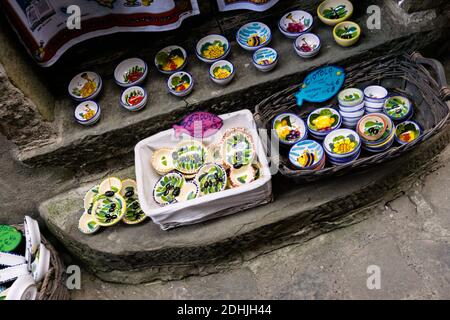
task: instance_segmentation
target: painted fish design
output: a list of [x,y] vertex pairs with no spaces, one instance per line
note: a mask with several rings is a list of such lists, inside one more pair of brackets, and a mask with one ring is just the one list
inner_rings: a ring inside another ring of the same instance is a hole
[[261,37],[255,34],[255,35],[250,36],[247,41],[247,44],[251,47],[255,47],[260,45],[265,42],[266,38],[265,36],[263,37]]
[[183,133],[184,133],[196,138],[205,138],[215,134],[220,130],[223,125],[223,120],[219,117],[211,113],[205,112],[195,112],[190,114],[183,119],[179,125],[174,125],[173,128],[175,132],[175,136],[178,137]]
[[309,151],[308,150],[304,150],[304,152],[299,156],[297,160],[299,164],[303,167],[308,167],[314,164],[316,157],[316,152],[312,153]]

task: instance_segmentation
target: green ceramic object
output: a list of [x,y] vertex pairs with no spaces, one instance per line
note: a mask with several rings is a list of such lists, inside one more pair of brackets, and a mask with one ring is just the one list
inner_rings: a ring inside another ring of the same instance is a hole
[[200,195],[202,196],[222,191],[224,190],[227,184],[227,175],[223,167],[219,165],[213,164],[207,164],[201,168],[199,172],[196,177],[196,180],[199,186],[200,190]]
[[12,252],[18,247],[22,240],[22,233],[13,227],[8,225],[0,225],[0,252]]

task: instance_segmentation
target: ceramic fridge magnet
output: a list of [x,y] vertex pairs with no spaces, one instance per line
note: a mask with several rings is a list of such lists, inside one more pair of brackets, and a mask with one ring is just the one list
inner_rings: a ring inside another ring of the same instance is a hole
[[227,175],[225,170],[222,166],[214,164],[205,164],[200,170],[196,176],[194,180],[198,183],[200,190],[200,196],[203,196],[225,190],[227,183]]
[[200,192],[199,184],[195,181],[191,181],[189,182],[185,182],[181,188],[180,194],[176,197],[177,202],[181,202],[195,199],[199,196]]
[[295,96],[297,100],[297,105],[302,107],[303,101],[315,103],[321,103],[330,99],[340,91],[345,79],[345,73],[342,68],[335,66],[326,66],[315,70],[307,75],[300,87],[299,92]]
[[121,106],[129,111],[138,111],[142,109],[146,106],[148,99],[148,95],[147,91],[143,88],[139,86],[133,86],[128,88],[122,93],[120,101]]
[[220,85],[225,85],[231,82],[234,77],[235,73],[235,69],[233,64],[230,62],[226,60],[221,60],[212,64],[209,72],[211,80],[216,83]]
[[99,186],[99,195],[104,195],[111,196],[115,193],[119,193],[122,188],[122,180],[116,177],[108,177],[108,178],[101,182]]
[[115,81],[119,86],[128,88],[134,86],[141,84],[145,79],[147,75],[148,71],[148,67],[146,63],[142,59],[136,58],[132,58],[123,61],[117,66],[114,72]]
[[384,104],[383,110],[386,115],[394,121],[402,121],[410,118],[413,113],[413,109],[410,100],[405,97],[396,95],[398,96],[392,96],[387,99]]
[[125,199],[126,203],[126,212],[122,220],[125,223],[131,225],[137,224],[142,222],[146,219],[146,215],[142,210],[139,203],[137,188],[137,185],[135,181],[131,179],[127,179],[122,181],[121,196]]
[[256,155],[256,150],[253,138],[251,134],[247,129],[243,128],[234,128],[226,131],[223,137],[222,142],[222,149],[223,161],[226,168],[231,168],[238,169],[243,166],[248,165],[252,163]]
[[299,36],[293,43],[294,49],[298,56],[305,59],[314,57],[319,53],[321,46],[321,42],[320,38],[316,35],[312,33],[307,33]]
[[203,144],[195,140],[186,140],[179,143],[172,154],[172,157],[175,169],[180,172],[187,175],[191,175],[197,173],[206,160],[206,149]]
[[196,54],[199,59],[204,62],[209,63],[213,63],[220,60],[225,59],[228,54],[229,54],[231,47],[228,40],[224,36],[215,34],[211,34],[199,40],[196,46]]
[[[92,234],[96,232],[100,229],[100,225],[94,219],[91,214],[85,213],[83,213],[80,218],[79,221],[78,226],[78,230],[84,234]],[[92,208],[91,211],[92,213]]]
[[50,259],[51,255],[50,251],[46,248],[44,244],[41,243],[38,251],[35,258],[32,263],[31,266],[31,272],[36,283],[38,283],[43,280],[45,276],[48,272],[50,267]]
[[27,262],[31,263],[35,256],[39,248],[41,242],[41,238],[39,226],[37,221],[28,216],[25,216],[24,221],[24,231],[26,243],[25,256]]
[[324,151],[321,145],[317,142],[313,140],[304,140],[298,142],[290,148],[289,156],[289,160],[293,166],[297,169],[312,170],[317,170],[322,168],[325,162],[325,156]]
[[97,97],[100,92],[102,88],[102,80],[99,74],[93,72],[87,71],[89,72],[83,72],[75,76],[70,82],[68,88],[69,95],[75,100],[80,102],[93,99]]
[[79,124],[88,126],[97,123],[100,118],[101,113],[101,109],[100,107],[96,102],[92,101],[87,101],[80,103],[75,109],[74,113],[75,119]]
[[211,136],[215,134],[222,128],[223,124],[223,120],[219,117],[211,113],[205,112],[195,112],[190,114],[183,119],[179,125],[174,125],[173,128],[175,132],[175,135],[177,138],[181,136],[181,134],[186,134],[192,137],[199,138],[206,138]]
[[167,205],[176,202],[176,198],[181,194],[181,190],[183,186],[186,182],[183,176],[179,173],[175,172],[172,172],[165,175],[158,180],[153,189],[153,197],[156,203],[160,205]]
[[259,22],[252,22],[246,24],[239,29],[236,35],[236,39],[239,45],[244,49],[250,51],[254,51],[269,44],[271,40],[272,36],[271,31],[269,27],[263,23]]
[[172,153],[174,152],[174,149],[170,148],[160,148],[162,149],[155,150],[152,155],[152,164],[153,168],[157,171],[158,174],[163,175],[175,169],[172,157]]
[[183,97],[187,95],[192,92],[194,85],[194,80],[192,76],[188,73],[184,71],[180,71],[175,73],[170,76],[167,82],[167,85],[169,92],[175,96],[179,97]]
[[253,165],[247,165],[237,169],[231,168],[230,171],[229,177],[231,186],[234,187],[239,187],[239,186],[253,182],[256,178],[256,173],[255,169]]
[[155,65],[159,71],[165,74],[172,74],[183,69],[187,63],[187,55],[186,50],[179,46],[173,45],[164,48],[158,52],[155,58]]
[[311,14],[305,11],[300,10],[296,10],[290,12],[286,14],[280,19],[278,27],[281,33],[287,37],[291,39],[296,39],[300,35],[309,31],[312,27],[314,20]]
[[318,6],[317,10],[317,14],[320,20],[327,25],[334,26],[341,22],[346,20],[350,18],[353,12],[353,6],[351,2],[346,0],[325,0]]
[[22,233],[20,232],[15,228],[11,226],[7,225],[0,225],[0,252],[11,252],[13,251],[19,246],[22,241]]
[[253,54],[252,58],[253,64],[259,71],[266,72],[270,71],[275,68],[275,67],[278,62],[278,53],[275,49],[267,47],[259,49]]
[[345,21],[336,25],[333,30],[333,36],[336,42],[340,45],[344,47],[348,47],[354,45],[359,39],[361,35],[361,29],[357,23],[349,21]]
[[398,143],[402,145],[413,141],[418,139],[420,136],[422,131],[419,125],[416,123],[412,121],[407,121],[400,123],[396,126],[395,131],[395,138]]
[[272,129],[275,130],[277,136],[280,142],[287,145],[292,145],[299,141],[303,140],[307,138],[307,131],[306,126],[304,122],[301,118],[294,114],[290,113],[282,113],[274,118],[272,122]]
[[222,165],[223,163],[222,147],[220,143],[214,143],[216,144],[212,144],[207,147],[207,152],[206,163],[210,163]]
[[100,226],[107,227],[114,225],[121,221],[126,211],[126,202],[119,192],[108,191],[104,194],[99,195],[94,203],[91,216]]

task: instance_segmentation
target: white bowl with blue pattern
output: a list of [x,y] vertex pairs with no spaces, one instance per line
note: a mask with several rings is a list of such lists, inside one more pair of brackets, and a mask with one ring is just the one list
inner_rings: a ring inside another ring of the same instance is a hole
[[[323,148],[320,143],[313,140],[304,140],[296,143],[290,150],[289,155],[289,159],[292,165],[294,165],[296,168],[310,170],[315,168],[321,164],[324,156],[324,152]],[[298,161],[300,157],[303,161]]]
[[246,24],[239,29],[236,35],[236,39],[239,45],[244,49],[250,51],[255,51],[269,44],[272,38],[271,30],[268,26],[263,23],[259,22],[252,22]]
[[255,67],[259,70],[263,72],[267,72],[275,68],[276,64],[278,63],[278,59],[279,57],[278,53],[275,49],[267,47],[259,49],[253,54],[253,56],[252,61]]

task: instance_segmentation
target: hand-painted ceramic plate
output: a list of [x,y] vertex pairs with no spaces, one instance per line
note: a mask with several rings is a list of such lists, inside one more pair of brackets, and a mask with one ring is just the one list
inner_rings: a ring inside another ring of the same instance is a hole
[[114,72],[115,82],[120,86],[128,88],[128,87],[135,86],[143,82],[147,76],[148,70],[147,64],[141,59],[137,58],[133,58],[122,61],[117,67]]
[[266,45],[270,42],[272,37],[270,28],[263,23],[259,22],[252,22],[246,24],[239,29],[236,36],[237,41],[240,46],[246,50],[254,51]]
[[96,232],[100,229],[100,225],[95,221],[91,214],[85,213],[83,213],[79,220],[78,228],[80,232],[84,233],[85,234],[92,234]]
[[292,164],[296,167],[302,169],[313,169],[320,164],[323,159],[324,155],[324,151],[322,147],[318,142],[311,140],[304,140],[295,144],[291,149],[289,153],[289,159]]
[[205,164],[200,170],[197,175],[195,179],[199,185],[200,191],[200,196],[202,196],[222,191],[224,190],[227,184],[227,175],[225,170],[222,166],[214,164]]
[[41,243],[38,251],[34,260],[31,265],[31,272],[36,283],[38,283],[43,280],[45,276],[49,270],[50,266],[50,259],[51,255],[49,250],[45,247],[45,245]]
[[122,181],[122,185],[121,196],[125,199],[126,203],[126,212],[123,218],[123,222],[127,224],[131,224],[131,225],[140,223],[146,219],[146,215],[142,210],[139,202],[137,189],[137,185],[135,181],[131,179],[127,179]]
[[185,174],[193,174],[198,172],[201,166],[205,163],[206,159],[206,149],[203,144],[197,141],[193,140],[185,140],[178,144],[175,150],[172,154],[172,157],[175,169]]
[[276,131],[278,139],[283,143],[289,145],[295,144],[297,142],[303,140],[307,137],[307,131],[306,126],[304,122],[301,118],[294,114],[290,113],[283,113],[274,118],[273,123],[273,129]]
[[26,242],[26,250],[25,255],[27,262],[31,262],[38,250],[41,242],[41,236],[39,226],[37,221],[28,216],[25,216],[24,223],[24,231]]
[[17,230],[17,229],[11,226],[7,225],[0,225],[0,252],[11,252],[15,250],[19,245],[22,241],[22,233]]
[[115,177],[109,177],[100,183],[98,191],[100,196],[101,195],[108,194],[106,195],[110,196],[112,191],[112,193],[119,193],[122,188],[122,183],[120,179]]
[[255,168],[251,165],[247,165],[235,170],[234,168],[230,169],[230,173],[229,178],[232,186],[235,187],[239,187],[239,186],[253,182],[255,179],[255,173],[256,175]]
[[165,74],[171,74],[181,70],[184,68],[187,62],[187,55],[186,50],[179,46],[173,45],[164,48],[158,52],[155,58],[155,65],[159,71]]
[[162,149],[155,150],[152,155],[152,165],[155,170],[161,175],[163,175],[175,169],[172,157],[172,152],[173,154],[174,150],[170,148],[160,148]]
[[204,62],[208,63],[212,63],[219,60],[223,59],[229,54],[231,47],[228,40],[224,36],[215,34],[212,34],[205,37],[198,41],[196,48],[196,54],[198,58]]
[[177,201],[176,198],[181,194],[181,190],[184,184],[186,183],[184,177],[180,174],[176,172],[171,172],[161,177],[155,185],[153,191],[153,197],[156,203],[161,205],[165,205],[173,203]]
[[412,108],[410,100],[405,97],[401,96],[392,96],[385,101],[383,110],[385,114],[389,116],[392,120],[396,121],[406,119],[412,112]]
[[91,100],[98,96],[102,88],[102,82],[101,78],[96,72],[83,72],[75,76],[71,81],[68,87],[68,90],[71,97],[77,101],[82,101]]
[[106,195],[111,191],[107,191],[107,193],[99,195],[96,200],[93,206],[92,212],[92,216],[95,221],[101,226],[108,227],[116,224],[121,221],[126,211],[126,201],[117,191],[110,196]]
[[99,192],[99,186],[97,185],[92,188],[86,193],[83,201],[84,203],[84,209],[87,214],[91,214],[93,204],[95,200],[95,197],[98,196]]
[[200,192],[200,189],[197,182],[195,181],[190,181],[192,182],[187,182],[182,186],[180,194],[176,198],[177,201],[180,202],[191,200],[192,200],[198,197]]
[[222,142],[222,151],[224,162],[224,164],[228,167],[237,169],[243,166],[251,164],[256,154],[256,149],[254,143],[253,138],[251,134],[247,129],[243,128],[236,128],[232,129],[229,129],[224,135]]

